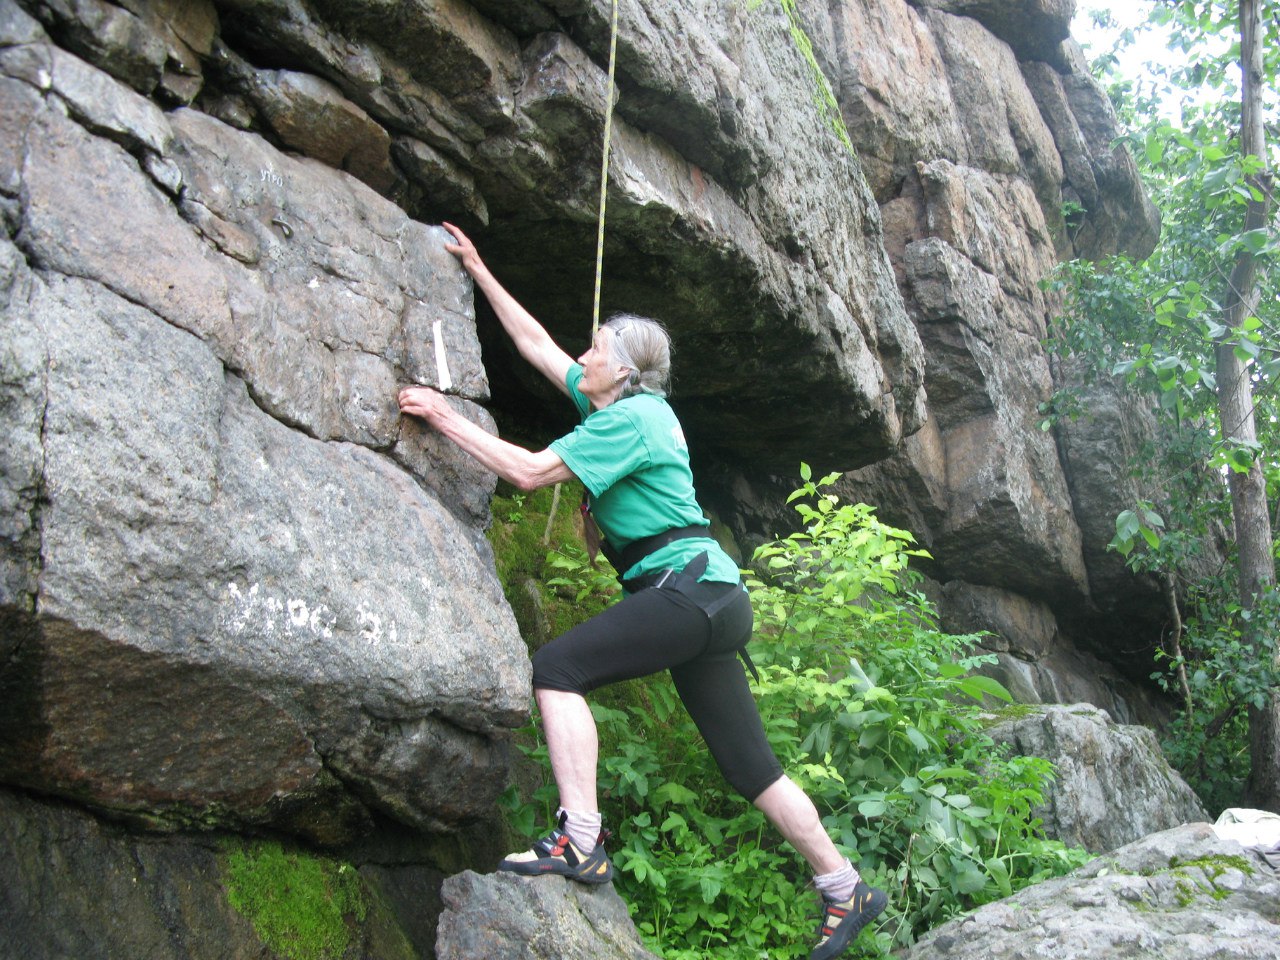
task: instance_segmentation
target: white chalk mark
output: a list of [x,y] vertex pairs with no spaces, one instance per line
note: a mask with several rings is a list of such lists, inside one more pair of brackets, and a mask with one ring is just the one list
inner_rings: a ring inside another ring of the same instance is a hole
[[437,386],[442,391],[451,390],[452,384],[447,362],[446,351],[442,331],[442,320],[438,318],[433,321],[433,337],[437,370]]

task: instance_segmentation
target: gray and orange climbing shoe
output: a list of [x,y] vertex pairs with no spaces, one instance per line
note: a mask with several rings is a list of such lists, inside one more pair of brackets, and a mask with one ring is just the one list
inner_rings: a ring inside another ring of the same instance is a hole
[[846,901],[833,901],[822,897],[823,913],[818,931],[818,942],[810,955],[810,960],[829,960],[840,955],[852,942],[863,928],[886,908],[888,898],[884,892],[870,887],[859,880],[850,899]]
[[603,845],[609,834],[603,830],[593,850],[587,853],[576,847],[564,831],[564,820],[562,816],[558,827],[545,837],[535,842],[530,850],[510,855],[500,862],[498,870],[526,876],[538,876],[546,874],[557,874],[585,884],[605,884],[611,880],[613,871],[611,862]]

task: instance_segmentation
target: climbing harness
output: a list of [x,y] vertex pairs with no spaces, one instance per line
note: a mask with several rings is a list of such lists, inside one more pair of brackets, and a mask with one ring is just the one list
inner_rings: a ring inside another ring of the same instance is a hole
[[[680,571],[668,569],[622,582],[630,594],[645,588],[673,590],[683,595],[698,607],[707,618],[711,632],[708,649],[725,654],[736,654],[758,684],[761,678],[744,644],[731,651],[723,649],[732,623],[732,606],[741,591],[740,585],[734,590],[725,590],[718,599],[707,602],[699,590],[699,579],[706,570],[709,558],[707,551],[703,551]],[[707,536],[706,528],[699,528],[702,534],[690,534],[683,528],[645,539],[654,540],[670,535],[668,542],[690,536]]]
[[[607,539],[601,539],[601,551],[620,576],[651,553],[679,539],[708,536],[708,528],[704,525],[692,525],[683,527],[670,529],[648,537],[644,537],[630,543],[620,550],[613,548]],[[619,581],[631,592],[635,591],[628,585],[628,581]]]

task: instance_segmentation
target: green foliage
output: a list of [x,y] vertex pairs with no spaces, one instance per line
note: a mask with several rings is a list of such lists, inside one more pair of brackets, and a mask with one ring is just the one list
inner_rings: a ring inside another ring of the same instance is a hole
[[[1161,443],[1144,449],[1131,467],[1149,496],[1118,515],[1112,545],[1133,569],[1152,573],[1178,585],[1184,596],[1185,630],[1178,646],[1161,654],[1156,680],[1170,690],[1181,686],[1180,673],[1186,673],[1189,704],[1171,729],[1165,750],[1212,809],[1237,803],[1248,772],[1246,709],[1275,684],[1273,601],[1263,597],[1251,613],[1241,605],[1234,567],[1206,575],[1202,547],[1232,524],[1225,478],[1260,466],[1270,502],[1280,493],[1276,390],[1280,369],[1280,302],[1272,291],[1280,240],[1273,220],[1266,229],[1246,229],[1246,207],[1263,199],[1258,175],[1277,164],[1274,143],[1263,158],[1241,153],[1238,6],[1233,0],[1185,0],[1152,5],[1151,27],[1165,30],[1173,56],[1148,66],[1148,75],[1138,82],[1115,81],[1112,56],[1097,63],[1128,130],[1124,136],[1163,218],[1161,241],[1145,263],[1118,256],[1095,265],[1079,261],[1066,265],[1051,286],[1065,298],[1064,314],[1054,326],[1049,348],[1087,363],[1090,377],[1120,376],[1147,397],[1162,427]],[[1218,420],[1217,354],[1228,349],[1248,367],[1259,440],[1247,443],[1223,431]],[[1261,295],[1238,327],[1227,327],[1224,309],[1232,294],[1228,281],[1236,258],[1243,251],[1255,258]],[[1280,21],[1264,14],[1264,111],[1274,129]]]
[[[870,882],[891,891],[891,907],[878,933],[858,940],[862,956],[883,955],[944,919],[1082,863],[1088,855],[1043,838],[1032,812],[1052,771],[1044,760],[1003,756],[983,732],[982,701],[1008,702],[1010,696],[997,682],[972,671],[990,658],[970,654],[975,639],[941,633],[908,565],[917,551],[909,534],[880,523],[865,504],[841,504],[828,490],[836,475],[814,481],[805,466],[803,486],[792,498],[805,529],[759,548],[749,582],[759,630],[751,653],[762,674],[754,689],[770,743],[790,776],[813,797],[826,826]],[[805,957],[812,944],[816,899],[803,891],[809,870],[756,810],[727,788],[665,675],[630,683],[592,706],[601,736],[600,792],[607,820],[618,834],[612,846],[620,890],[651,947],[668,959]],[[556,797],[548,783],[527,799],[508,795],[513,821],[530,836],[545,823]],[[527,752],[546,760],[540,744]]]
[[[548,586],[555,588],[563,595],[571,598],[577,610],[592,609],[592,615],[620,597],[621,591],[615,570],[603,556],[598,556],[594,564],[588,558],[586,551],[575,544],[562,544],[547,554],[547,568],[558,573],[547,581]],[[589,606],[595,600],[595,607]]]
[[351,939],[351,923],[363,921],[368,910],[364,890],[355,868],[348,864],[298,851],[287,851],[277,842],[258,842],[228,848],[223,858],[229,904],[250,922],[263,943],[276,954],[289,960],[337,960],[345,954]]
[[1252,610],[1242,610],[1229,589],[1209,583],[1189,599],[1195,615],[1186,625],[1189,641],[1183,656],[1162,652],[1160,668],[1151,677],[1166,690],[1173,691],[1173,677],[1179,665],[1185,670],[1192,696],[1192,706],[1181,713],[1163,735],[1162,744],[1169,761],[1180,770],[1211,813],[1240,804],[1249,772],[1247,707],[1264,705],[1268,692],[1280,682],[1276,661],[1276,635],[1280,628],[1280,599],[1273,592],[1260,600]]
[[[543,540],[555,495],[551,486],[525,494],[501,481],[490,506],[494,518],[487,535],[495,553],[495,562],[504,593],[527,643],[532,650],[606,607],[618,590],[612,571],[603,557],[597,559],[598,569],[590,567],[583,548],[577,508],[583,490],[579,484],[564,483],[551,525],[551,537]],[[584,590],[580,585],[589,581],[593,586]]]
[[1132,553],[1139,536],[1153,552],[1158,550],[1161,542],[1160,533],[1165,527],[1163,519],[1148,502],[1140,502],[1135,509],[1127,509],[1118,514],[1115,522],[1116,534],[1108,546],[1127,557]]

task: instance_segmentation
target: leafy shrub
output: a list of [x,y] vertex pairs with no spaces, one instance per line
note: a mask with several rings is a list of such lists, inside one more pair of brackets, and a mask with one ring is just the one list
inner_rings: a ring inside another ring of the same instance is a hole
[[531,651],[614,602],[619,589],[605,560],[600,557],[598,569],[591,567],[582,548],[577,507],[583,489],[577,483],[565,483],[558,502],[551,487],[525,494],[501,480],[491,504],[493,520],[488,533],[505,596]]
[[[1183,775],[1211,814],[1244,803],[1251,765],[1249,751],[1249,707],[1263,708],[1271,691],[1280,685],[1280,669],[1276,665],[1276,636],[1280,626],[1280,595],[1273,591],[1260,598],[1250,611],[1231,598],[1231,590],[1211,581],[1190,593],[1187,603],[1191,611],[1179,649],[1159,654],[1159,670],[1150,675],[1166,692],[1183,694],[1183,707],[1162,734],[1161,744],[1171,764]],[[1185,678],[1186,691],[1178,689]]]
[[[758,573],[748,576],[758,623],[752,654],[762,676],[754,688],[769,740],[788,774],[813,798],[828,830],[870,882],[890,891],[890,908],[877,934],[857,941],[865,955],[879,955],[911,942],[924,930],[964,910],[1080,864],[1088,855],[1043,838],[1031,813],[1052,770],[1044,760],[1002,756],[982,730],[982,700],[1010,698],[999,684],[972,671],[991,657],[968,655],[977,638],[942,634],[908,564],[915,551],[910,534],[882,524],[865,504],[843,505],[827,491],[837,475],[814,482],[805,466],[802,486],[792,497],[805,529],[756,550]],[[606,820],[617,832],[611,849],[618,872],[617,885],[649,945],[669,960],[806,957],[815,927],[817,897],[802,891],[811,871],[761,815],[725,784],[665,675],[612,688],[591,706],[601,735],[600,793]],[[549,782],[527,800],[508,796],[514,824],[531,835],[546,823],[556,796]],[[541,743],[527,751],[546,762]]]

